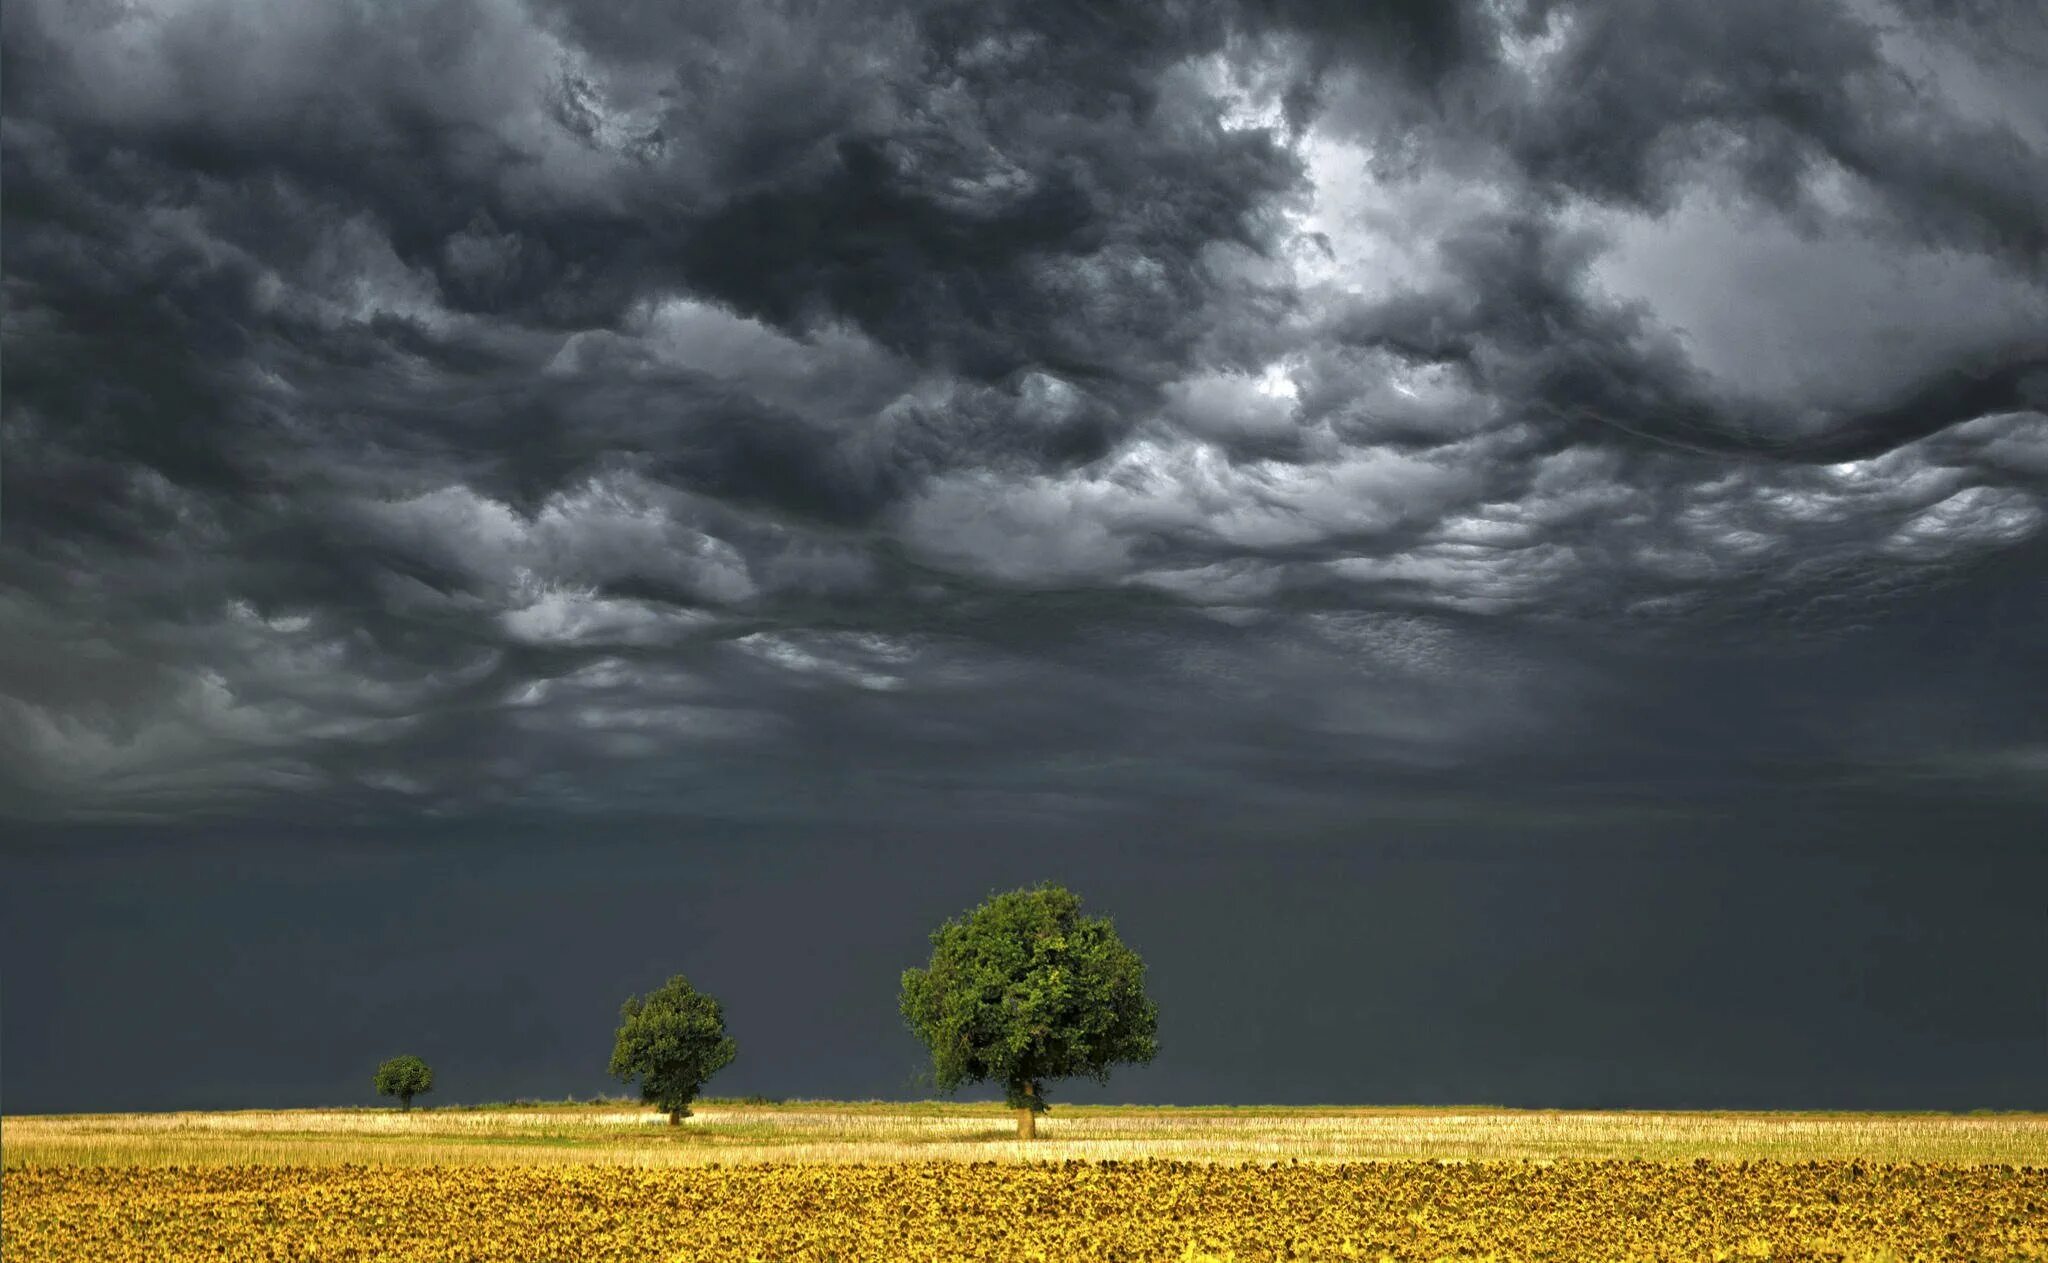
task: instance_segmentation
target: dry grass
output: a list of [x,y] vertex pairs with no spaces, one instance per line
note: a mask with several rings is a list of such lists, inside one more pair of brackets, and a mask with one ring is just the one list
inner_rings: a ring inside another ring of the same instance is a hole
[[123,1115],[19,1116],[0,1119],[0,1154],[9,1168],[61,1165],[124,1166],[271,1164],[668,1166],[714,1163],[890,1163],[939,1160],[1163,1159],[1231,1162],[1539,1159],[1786,1160],[1866,1159],[1874,1161],[2048,1165],[2048,1114],[1959,1115],[1517,1111],[1496,1109],[1166,1108],[1062,1107],[1044,1120],[1037,1144],[1019,1145],[1007,1110],[978,1104],[806,1104],[702,1107],[681,1129],[669,1129],[660,1114],[607,1105],[490,1110],[311,1110]]

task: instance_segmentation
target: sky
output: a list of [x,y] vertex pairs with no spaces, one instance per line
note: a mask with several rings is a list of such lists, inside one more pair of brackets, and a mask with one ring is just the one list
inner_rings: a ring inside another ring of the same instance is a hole
[[15,0],[0,17],[0,1108],[20,1110],[356,1103],[382,1056],[427,1055],[449,1100],[599,1093],[619,1001],[679,971],[726,1000],[742,1055],[710,1090],[792,1097],[925,1096],[894,991],[935,925],[995,890],[1047,879],[1072,886],[1146,958],[1162,1018],[1160,1059],[1065,1099],[1877,1108],[2048,1108],[2048,11],[2023,0],[1239,1],[593,4]]

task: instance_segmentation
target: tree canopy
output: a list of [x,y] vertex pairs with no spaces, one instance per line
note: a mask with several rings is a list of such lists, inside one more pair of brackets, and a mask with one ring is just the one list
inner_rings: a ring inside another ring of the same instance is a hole
[[704,1082],[736,1057],[736,1043],[725,1034],[722,1006],[716,999],[695,990],[685,977],[678,974],[647,996],[630,998],[623,1005],[609,1072],[625,1081],[639,1080],[642,1099],[667,1112],[672,1126],[690,1113],[689,1107]]
[[1120,940],[1108,918],[1082,916],[1080,898],[1060,886],[1045,884],[994,896],[962,918],[949,920],[930,935],[934,951],[927,966],[903,973],[900,1010],[913,1031],[930,1049],[935,1084],[946,1093],[972,1082],[1001,1083],[1008,1103],[1019,1111],[1019,1134],[1028,1139],[1035,1133],[1034,1116],[1047,1109],[1045,1082],[1079,1075],[1106,1083],[1112,1065],[1148,1063],[1156,1054],[1156,1008],[1144,993],[1144,962]]
[[409,1110],[414,1096],[431,1092],[435,1077],[430,1066],[419,1057],[407,1054],[388,1059],[379,1066],[374,1079],[374,1088],[379,1095],[398,1097],[403,1110]]

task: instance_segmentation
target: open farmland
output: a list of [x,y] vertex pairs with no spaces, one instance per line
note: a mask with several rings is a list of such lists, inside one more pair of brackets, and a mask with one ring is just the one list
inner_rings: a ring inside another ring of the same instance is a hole
[[20,1168],[6,1171],[5,1228],[9,1259],[22,1263],[87,1259],[111,1263],[191,1257],[346,1260],[916,1260],[1645,1259],[2015,1260],[2048,1258],[2048,1172],[2020,1167],[1883,1164],[1573,1162],[1211,1165],[1198,1163],[765,1164],[719,1167],[386,1167]]
[[1194,1259],[2048,1259],[2048,1115],[1588,1113],[1458,1109],[1160,1109],[1063,1107],[1046,1119],[1040,1142],[1018,1144],[1007,1111],[979,1105],[707,1105],[681,1128],[666,1128],[659,1115],[617,1106],[27,1117],[4,1120],[5,1235],[9,1259],[122,1261],[196,1256],[326,1260]]
[[692,1165],[745,1162],[850,1163],[1017,1160],[1339,1161],[1637,1159],[1660,1161],[1823,1160],[2048,1165],[2048,1114],[1917,1114],[1535,1111],[1488,1108],[1166,1107],[1061,1106],[1041,1120],[1038,1141],[1016,1142],[1013,1113],[995,1104],[822,1102],[756,1106],[703,1101],[683,1127],[670,1129],[660,1113],[620,1104],[435,1109],[406,1112],[361,1109],[34,1116],[0,1119],[0,1151],[7,1165],[370,1164],[378,1165],[557,1164]]

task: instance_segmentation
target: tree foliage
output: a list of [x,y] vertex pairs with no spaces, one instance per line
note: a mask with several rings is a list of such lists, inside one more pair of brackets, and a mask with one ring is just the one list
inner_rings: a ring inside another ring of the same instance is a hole
[[689,1106],[706,1080],[736,1057],[736,1043],[725,1034],[722,1006],[717,1000],[696,990],[679,974],[645,997],[631,997],[623,1005],[609,1072],[625,1081],[639,1080],[642,1099],[667,1112],[672,1125],[690,1113]]
[[430,1066],[419,1057],[409,1054],[388,1059],[379,1066],[374,1079],[374,1088],[379,1095],[398,1097],[404,1110],[409,1110],[414,1096],[431,1092],[435,1077]]
[[930,936],[934,951],[927,967],[904,972],[900,1010],[915,1034],[931,1049],[935,1084],[948,1093],[971,1081],[1002,1083],[1009,1105],[1022,1111],[1020,1135],[1031,1135],[1030,1115],[1046,1110],[1045,1081],[1082,1076],[1106,1083],[1112,1065],[1148,1063],[1156,1054],[1156,1008],[1144,993],[1144,963],[1120,940],[1108,918],[1082,916],[1078,897],[1062,887],[1047,884],[994,896],[961,919],[949,920]]

